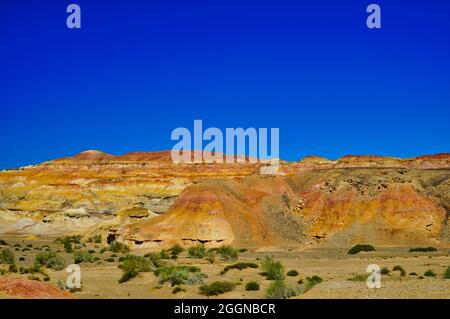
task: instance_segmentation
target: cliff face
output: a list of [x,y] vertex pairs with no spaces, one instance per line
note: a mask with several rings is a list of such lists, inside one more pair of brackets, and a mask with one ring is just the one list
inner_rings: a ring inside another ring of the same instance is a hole
[[279,176],[260,176],[260,164],[172,164],[169,152],[137,153],[115,156],[96,151],[88,151],[69,158],[65,158],[22,169],[0,172],[0,232],[18,234],[48,234],[80,232],[87,234],[101,233],[127,242],[134,247],[156,246],[180,242],[187,244],[198,242],[214,245],[225,243],[260,246],[279,245],[323,245],[346,246],[352,243],[363,242],[384,245],[435,244],[450,242],[450,153],[406,159],[372,156],[349,156],[333,161],[318,157],[308,157],[299,162],[282,162]]

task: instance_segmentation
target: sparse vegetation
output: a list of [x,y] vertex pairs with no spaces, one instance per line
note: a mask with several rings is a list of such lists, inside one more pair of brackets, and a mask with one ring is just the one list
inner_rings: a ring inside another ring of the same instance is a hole
[[450,266],[449,266],[444,273],[444,279],[450,279]]
[[305,289],[305,292],[311,289],[316,285],[322,282],[323,281],[321,277],[314,275],[315,276],[305,278],[307,281]]
[[5,264],[14,265],[15,263],[15,258],[14,253],[11,249],[7,248],[0,250],[0,264]]
[[127,255],[123,261],[118,267],[122,269],[123,273],[122,277],[119,279],[119,283],[123,283],[137,276],[139,272],[146,272],[153,271],[156,267],[155,265],[149,257],[145,257],[132,255]]
[[204,245],[201,244],[190,247],[188,250],[188,253],[191,258],[204,258],[206,254],[206,250],[204,246]]
[[102,242],[102,235],[100,234],[87,238],[89,239],[85,240],[89,243],[96,243],[98,244]]
[[398,265],[393,267],[393,271],[399,271],[401,275],[401,276],[405,276],[406,275],[406,271],[400,266]]
[[47,268],[51,268],[57,271],[64,269],[65,263],[62,257],[56,253],[52,251],[45,251],[47,252],[42,252],[36,255],[35,260],[35,265],[36,267],[40,267],[42,266]]
[[436,274],[431,270],[427,270],[424,274],[424,276],[429,277],[436,277]]
[[183,288],[179,286],[177,286],[172,290],[172,294],[176,294],[180,292],[184,292],[187,291]]
[[88,263],[93,263],[95,260],[95,256],[93,255],[88,251],[76,251],[74,254],[74,263],[78,264],[83,262]]
[[[78,236],[68,236],[61,238],[56,239],[55,242],[64,246],[64,250],[68,253],[72,253],[73,251],[72,243],[73,244],[81,244],[81,236],[77,235]],[[32,245],[28,245],[28,247],[32,247]]]
[[8,246],[8,244],[5,240],[1,239],[0,240],[0,246]]
[[109,251],[116,253],[127,253],[130,251],[129,247],[125,244],[122,243],[114,240],[115,241],[111,241],[109,245]]
[[390,271],[387,267],[383,267],[380,272],[382,275],[387,275],[391,272]]
[[234,264],[226,266],[221,272],[221,274],[224,274],[230,270],[235,269],[242,270],[248,268],[257,268],[259,267],[258,264],[250,262],[239,262]]
[[283,279],[278,279],[273,282],[269,286],[266,291],[266,297],[269,299],[286,299],[297,295],[297,290],[287,287],[286,281]]
[[432,247],[415,247],[417,248],[413,248],[409,249],[409,252],[436,252],[437,250],[436,248]]
[[348,279],[350,281],[356,281],[365,282],[369,276],[369,274],[355,274],[353,277]]
[[297,270],[291,269],[293,270],[291,270],[287,272],[287,276],[294,277],[298,276],[299,274]]
[[200,293],[206,296],[215,296],[231,291],[235,288],[236,284],[231,282],[221,281],[217,281],[211,283],[207,285],[204,285],[200,287]]
[[169,249],[171,255],[171,259],[177,259],[180,254],[184,251],[184,248],[179,245],[180,244],[176,244]]
[[266,257],[262,264],[263,273],[269,281],[270,280],[279,280],[284,279],[284,268],[280,261],[276,261],[271,257]]
[[176,266],[172,265],[168,265],[166,266],[162,266],[156,269],[154,273],[159,277],[161,283],[169,282],[173,286],[184,284],[190,285],[201,284],[206,276],[201,272],[200,268],[192,266],[188,266],[180,265]]
[[260,286],[258,282],[252,281],[251,281],[247,283],[245,287],[246,291],[256,291],[260,290]]
[[366,244],[358,244],[354,246],[348,251],[348,254],[356,254],[360,252],[366,252],[375,251],[375,249],[372,245]]
[[227,246],[223,245],[215,250],[220,256],[222,260],[234,260],[238,259],[238,251],[230,246]]

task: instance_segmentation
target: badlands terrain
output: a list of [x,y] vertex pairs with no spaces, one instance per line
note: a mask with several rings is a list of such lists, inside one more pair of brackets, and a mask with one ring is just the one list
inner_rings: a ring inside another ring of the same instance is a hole
[[[261,164],[242,163],[230,164],[208,163],[176,164],[171,161],[170,152],[133,153],[117,156],[97,151],[87,151],[77,155],[30,166],[0,171],[0,298],[206,298],[212,296],[225,298],[450,298],[450,251],[450,154],[429,155],[406,159],[376,156],[346,156],[334,162],[314,155],[297,162],[282,162],[277,175],[260,175]],[[75,262],[81,267],[81,288],[71,289],[66,284],[66,267]],[[381,269],[381,289],[369,289],[366,285],[366,267],[376,263]],[[370,244],[375,250],[348,254],[349,249],[356,244]]]

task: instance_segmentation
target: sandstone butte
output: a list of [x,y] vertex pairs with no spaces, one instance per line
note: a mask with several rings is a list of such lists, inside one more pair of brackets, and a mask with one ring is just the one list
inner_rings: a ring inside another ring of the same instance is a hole
[[110,241],[114,239],[125,242],[134,249],[166,246],[176,242],[188,245],[199,243],[210,245],[230,244],[260,247],[297,245],[307,247],[319,245],[340,246],[361,242],[390,246],[418,244],[449,245],[450,239],[450,153],[404,159],[381,156],[363,156],[349,155],[335,161],[316,156],[310,156],[296,162],[281,161],[279,175],[260,175],[261,164],[244,163],[228,164],[212,163],[180,164],[172,163],[169,151],[148,153],[139,152],[116,156],[97,151],[87,151],[77,155],[16,169],[0,171],[0,234],[15,235],[43,235],[79,234],[90,236],[100,233]]

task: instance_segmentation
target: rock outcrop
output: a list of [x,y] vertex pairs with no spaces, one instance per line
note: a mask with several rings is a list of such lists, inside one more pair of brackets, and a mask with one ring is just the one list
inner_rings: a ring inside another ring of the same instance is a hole
[[363,241],[381,245],[444,244],[450,242],[450,154],[438,154],[406,159],[377,156],[347,156],[335,161],[316,156],[307,157],[298,162],[282,162],[277,176],[260,175],[261,164],[244,163],[228,164],[213,163],[177,164],[171,161],[170,152],[134,153],[116,156],[97,151],[87,151],[72,157],[64,158],[21,169],[0,172],[0,232],[11,234],[55,234],[80,233],[88,235],[103,233],[105,237],[125,241],[135,248],[167,245],[177,242],[188,244],[199,242],[209,245],[229,244],[256,246],[285,245],[325,245],[344,246]]

